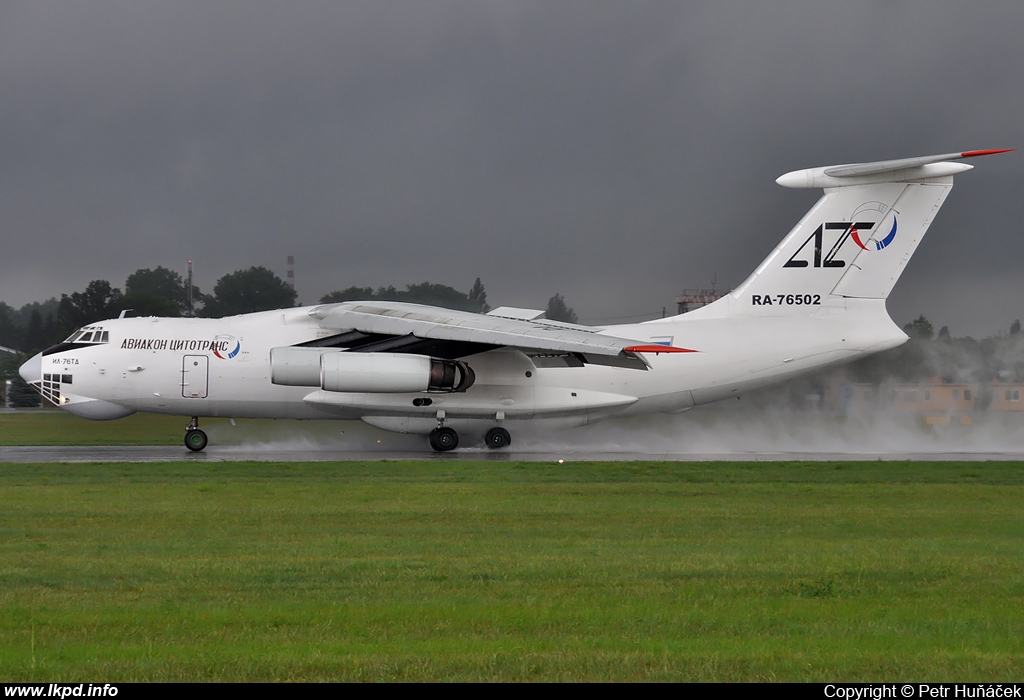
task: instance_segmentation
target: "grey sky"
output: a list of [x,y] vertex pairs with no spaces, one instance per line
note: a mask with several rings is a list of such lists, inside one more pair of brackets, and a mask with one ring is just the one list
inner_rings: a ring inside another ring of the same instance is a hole
[[[10,2],[0,4],[0,300],[15,305],[83,289],[94,278],[120,285],[137,268],[161,265],[184,272],[186,259],[196,260],[197,283],[207,292],[224,273],[260,264],[284,276],[286,256],[296,256],[299,299],[308,304],[334,288],[433,281],[466,290],[481,276],[491,303],[541,307],[558,291],[583,319],[596,321],[658,313],[685,287],[738,285],[807,209],[816,195],[777,187],[776,176],[803,167],[974,149],[1024,146],[1024,5],[1019,2],[637,2],[557,1],[443,2]],[[922,313],[957,334],[994,334],[1024,315],[1022,153],[983,158],[958,183],[889,302],[900,324]]]

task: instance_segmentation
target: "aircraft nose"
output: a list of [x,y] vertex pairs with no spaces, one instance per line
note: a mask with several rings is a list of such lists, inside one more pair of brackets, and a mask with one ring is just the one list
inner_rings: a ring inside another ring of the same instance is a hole
[[42,353],[38,353],[19,367],[19,373],[24,380],[29,383],[41,381]]

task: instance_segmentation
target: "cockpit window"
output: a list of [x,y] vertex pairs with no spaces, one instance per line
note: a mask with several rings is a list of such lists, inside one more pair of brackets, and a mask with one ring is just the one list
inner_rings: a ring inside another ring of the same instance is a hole
[[64,344],[92,344],[105,343],[109,342],[109,332],[102,329],[102,327],[92,326],[87,326],[72,333],[64,342]]
[[63,342],[43,350],[42,355],[46,356],[74,349],[102,344],[109,343],[109,332],[105,330],[100,326],[85,326],[74,332]]

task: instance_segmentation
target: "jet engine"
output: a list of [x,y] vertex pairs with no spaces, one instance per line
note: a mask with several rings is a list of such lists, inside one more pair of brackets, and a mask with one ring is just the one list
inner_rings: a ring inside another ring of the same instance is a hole
[[314,348],[281,347],[271,349],[271,382],[278,385],[320,387],[323,391],[361,393],[462,392],[474,384],[475,375],[467,363],[462,361],[439,359],[421,355],[393,353],[362,353]]

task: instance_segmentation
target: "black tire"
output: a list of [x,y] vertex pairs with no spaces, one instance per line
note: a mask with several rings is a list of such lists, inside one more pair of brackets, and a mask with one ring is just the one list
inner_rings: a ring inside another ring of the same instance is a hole
[[447,427],[434,429],[429,435],[429,442],[432,449],[439,452],[443,452],[453,450],[458,446],[459,442],[458,434],[454,429]]
[[511,437],[508,431],[500,426],[489,429],[485,436],[485,442],[488,448],[493,449],[500,449],[509,446],[511,442]]
[[187,431],[185,435],[184,442],[185,446],[190,450],[194,452],[202,451],[208,445],[208,438],[205,432],[199,429],[193,429]]

